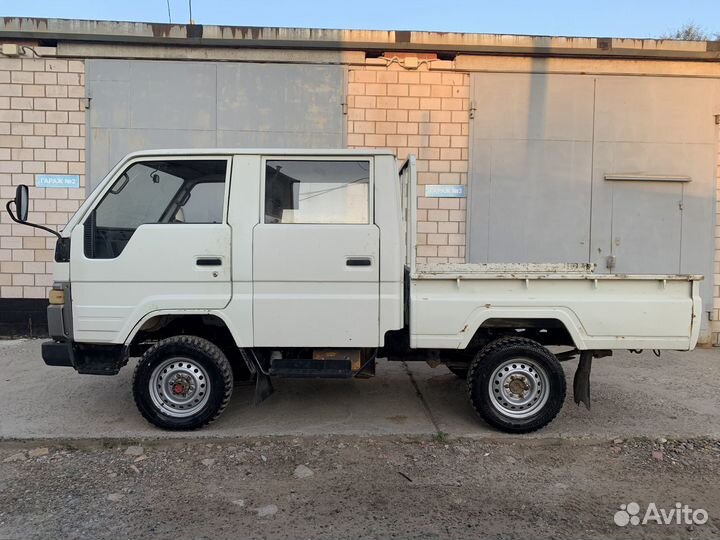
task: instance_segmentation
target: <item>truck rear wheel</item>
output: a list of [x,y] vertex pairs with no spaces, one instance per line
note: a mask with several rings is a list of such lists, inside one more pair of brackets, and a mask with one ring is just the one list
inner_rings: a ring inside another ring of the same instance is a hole
[[133,392],[136,405],[145,419],[158,427],[171,430],[192,430],[210,423],[220,415],[229,402],[233,387],[233,376],[230,362],[219,348],[209,341],[199,337],[182,335],[165,339],[147,350],[138,363],[133,376]]
[[531,339],[510,337],[496,340],[485,346],[476,356],[471,364],[467,381],[469,397],[474,409],[487,423],[504,431],[514,433],[525,433],[537,430],[550,423],[561,410],[566,394],[566,383],[563,370],[558,360],[548,349]]

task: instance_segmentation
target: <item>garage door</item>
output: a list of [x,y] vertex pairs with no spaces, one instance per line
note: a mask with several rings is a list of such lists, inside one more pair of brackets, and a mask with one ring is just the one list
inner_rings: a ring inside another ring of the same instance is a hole
[[593,206],[591,259],[601,270],[608,271],[607,256],[612,256],[615,265],[613,270],[622,273],[696,273],[707,276],[702,286],[706,308],[710,310],[714,244],[715,161],[717,156],[717,134],[714,117],[718,112],[718,83],[712,80],[650,77],[597,77],[596,83],[593,179]]
[[710,79],[526,74],[473,74],[472,82],[475,113],[472,125],[471,168],[469,210],[469,257],[472,262],[594,262],[600,272],[637,273],[697,273],[706,276],[701,288],[706,311],[712,307],[712,292],[717,136],[714,115],[720,112],[719,83]]
[[577,262],[587,260],[589,253],[594,80],[578,76],[554,76],[514,74],[475,74],[472,80],[475,111],[472,129],[469,254],[472,262]]
[[104,60],[90,60],[86,62],[88,95],[91,99],[88,120],[88,166],[89,189],[93,188],[116,162],[129,152],[142,149],[215,147],[338,148],[344,146],[344,121],[342,112],[344,72],[340,66],[191,62]]

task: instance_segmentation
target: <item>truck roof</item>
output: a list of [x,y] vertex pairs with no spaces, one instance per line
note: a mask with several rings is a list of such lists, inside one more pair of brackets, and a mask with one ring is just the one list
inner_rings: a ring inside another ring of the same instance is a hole
[[299,156],[311,156],[315,155],[330,156],[356,156],[395,155],[390,149],[333,149],[315,148],[297,149],[275,148],[174,148],[172,149],[157,149],[137,151],[127,155],[123,161],[137,157],[151,156],[218,155],[253,155],[257,154],[266,155]]

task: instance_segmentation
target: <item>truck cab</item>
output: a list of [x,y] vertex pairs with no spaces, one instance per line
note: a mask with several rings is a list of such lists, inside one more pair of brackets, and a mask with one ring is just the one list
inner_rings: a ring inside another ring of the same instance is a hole
[[[565,396],[565,377],[558,361],[581,356],[574,396],[589,405],[589,376],[591,359],[609,355],[613,348],[693,349],[698,337],[700,305],[697,283],[701,276],[596,276],[591,265],[416,265],[417,186],[413,156],[401,166],[391,152],[376,150],[209,150],[155,150],[128,154],[97,186],[58,237],[48,319],[51,339],[42,346],[46,364],[72,367],[82,374],[115,375],[132,357],[139,357],[132,386],[139,411],[153,424],[166,429],[193,429],[213,421],[228,404],[236,377],[255,377],[257,403],[271,395],[273,377],[344,378],[373,376],[376,357],[443,363],[467,381],[472,405],[483,419],[505,431],[526,432],[546,425],[558,413]],[[19,188],[12,219],[32,226],[27,220],[27,189]],[[550,344],[569,348],[559,355],[549,351]]]
[[70,257],[67,267],[72,285],[72,340],[82,343],[125,344],[159,317],[180,314],[211,315],[222,319],[238,346],[246,347],[379,347],[386,331],[402,327],[402,246],[399,221],[393,214],[400,196],[397,184],[375,191],[376,178],[391,180],[396,161],[391,154],[348,151],[317,155],[296,152],[239,154],[197,153],[191,156],[157,152],[130,156],[115,170],[116,179],[95,191],[69,224]]

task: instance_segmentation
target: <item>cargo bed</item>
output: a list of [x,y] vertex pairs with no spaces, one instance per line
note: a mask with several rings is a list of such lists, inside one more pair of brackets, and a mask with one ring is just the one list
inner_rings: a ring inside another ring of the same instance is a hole
[[537,321],[547,321],[549,326],[563,326],[567,331],[575,347],[580,350],[631,349],[663,349],[690,350],[696,345],[700,329],[701,303],[698,285],[704,276],[667,274],[643,275],[595,273],[595,265],[587,263],[544,263],[426,264],[416,262],[417,184],[414,159],[410,158],[403,167],[400,174],[406,241],[406,269],[409,281],[408,309],[411,348],[465,349],[481,327],[514,321],[522,328],[522,321],[533,322],[527,326],[543,326]]

